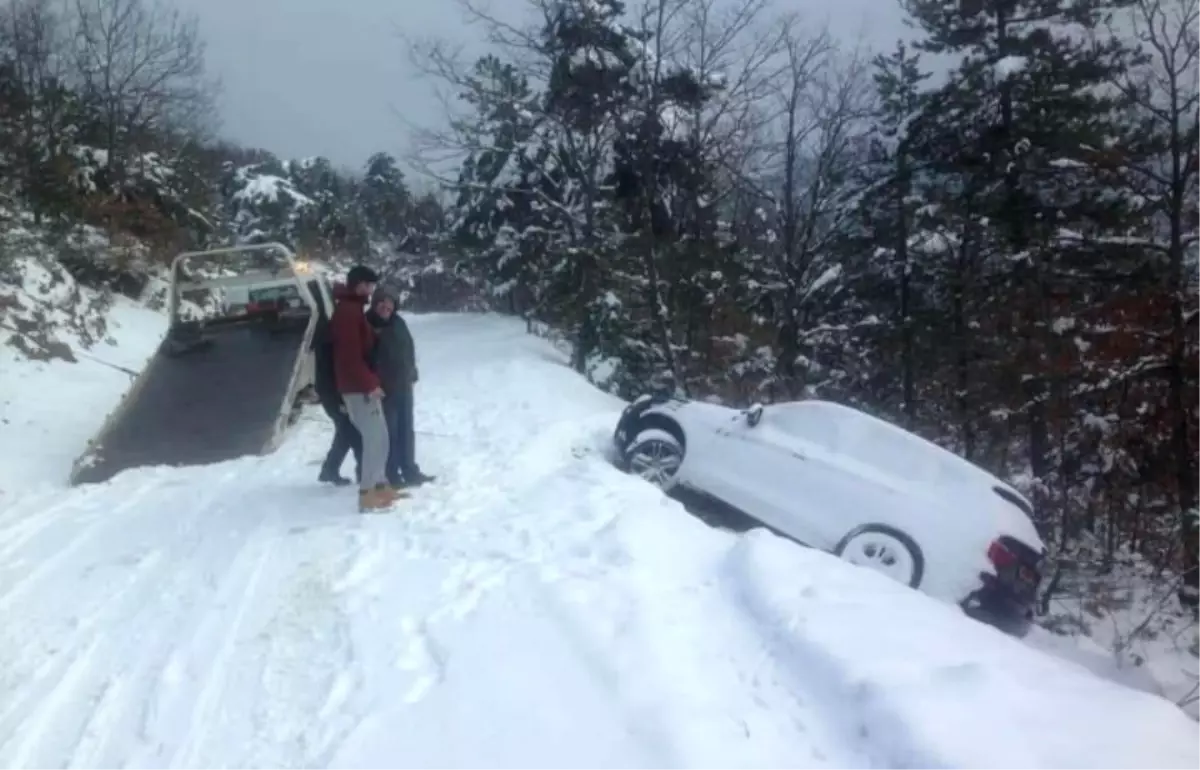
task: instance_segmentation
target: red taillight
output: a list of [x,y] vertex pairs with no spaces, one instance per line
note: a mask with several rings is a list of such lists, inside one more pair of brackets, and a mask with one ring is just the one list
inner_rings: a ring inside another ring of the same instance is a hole
[[998,568],[1002,568],[1010,566],[1017,562],[1017,556],[1010,550],[999,540],[995,540],[989,545],[988,552],[988,559]]

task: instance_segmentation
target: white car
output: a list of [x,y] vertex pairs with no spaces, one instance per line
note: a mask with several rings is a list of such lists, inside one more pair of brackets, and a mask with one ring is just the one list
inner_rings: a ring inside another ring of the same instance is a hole
[[642,395],[625,409],[615,430],[614,442],[621,467],[669,491],[679,486],[718,500],[799,543],[829,551],[855,564],[875,569],[909,586],[962,607],[970,615],[1020,637],[1030,628],[1045,547],[1031,520],[1033,506],[1011,486],[960,457],[894,425],[848,407],[820,400],[789,402],[738,410],[702,402]]

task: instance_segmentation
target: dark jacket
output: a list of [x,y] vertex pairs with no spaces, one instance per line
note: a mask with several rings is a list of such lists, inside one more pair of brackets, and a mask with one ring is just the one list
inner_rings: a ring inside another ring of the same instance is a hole
[[368,320],[377,332],[377,343],[374,350],[373,363],[385,393],[389,395],[397,394],[411,389],[418,376],[415,359],[415,346],[410,331],[398,312],[394,312],[386,322],[373,311],[367,313]]
[[362,310],[368,298],[358,295],[343,285],[334,287],[335,308],[331,318],[329,332],[332,345],[333,367],[338,392],[342,394],[358,393],[363,394],[370,393],[380,387],[380,381],[369,364],[375,343],[375,334]]
[[323,320],[318,327],[313,340],[312,348],[314,356],[314,390],[323,403],[336,403],[340,401],[334,365],[332,340],[329,331],[329,324],[328,320]]
[[332,338],[330,332],[330,317],[332,307],[325,309],[323,294],[316,285],[310,287],[318,308],[318,318],[310,346],[314,356],[314,388],[322,404],[335,405],[342,401],[337,388],[333,360]]

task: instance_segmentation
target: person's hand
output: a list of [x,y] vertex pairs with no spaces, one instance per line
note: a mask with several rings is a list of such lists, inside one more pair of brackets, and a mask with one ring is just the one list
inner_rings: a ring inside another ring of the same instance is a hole
[[369,398],[377,400],[382,400],[384,397],[384,391],[379,386],[369,393]]

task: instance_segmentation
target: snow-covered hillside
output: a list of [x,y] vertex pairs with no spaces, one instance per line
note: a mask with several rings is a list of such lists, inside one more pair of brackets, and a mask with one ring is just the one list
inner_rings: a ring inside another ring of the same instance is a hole
[[17,260],[11,269],[20,280],[0,284],[0,510],[19,492],[42,486],[59,489],[69,475],[71,466],[131,384],[134,375],[155,351],[166,325],[164,315],[119,295],[103,296],[78,284],[55,260],[30,257]]
[[[133,470],[102,486],[65,490],[34,486],[0,499],[0,764],[7,766],[390,766],[1197,767],[1196,725],[1166,700],[1116,685],[972,621],[951,608],[871,573],[758,531],[741,536],[708,528],[648,485],[619,473],[605,460],[606,443],[621,404],[575,376],[555,349],[510,320],[486,316],[413,317],[421,367],[417,414],[421,463],[441,478],[388,515],[360,517],[351,491],[320,487],[314,480],[329,428],[319,411],[308,415],[277,454],[198,468]],[[33,469],[37,446],[15,446],[4,433],[4,465],[15,451]],[[64,406],[54,431],[68,430],[66,414],[97,425],[102,416]],[[69,398],[73,390],[38,380],[47,398]]]

